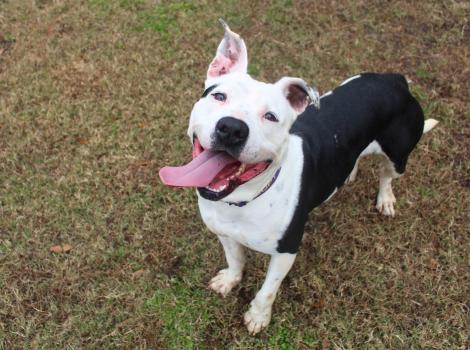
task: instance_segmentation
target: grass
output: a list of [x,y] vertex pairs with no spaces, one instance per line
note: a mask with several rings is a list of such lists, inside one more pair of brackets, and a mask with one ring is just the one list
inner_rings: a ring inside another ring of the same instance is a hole
[[[464,349],[469,347],[469,247],[470,178],[469,25],[470,6],[464,1],[381,2],[377,1],[275,1],[271,2],[227,1],[79,0],[0,1],[0,349],[24,348],[55,349],[173,348],[370,349]],[[406,175],[395,183],[398,216],[393,219],[380,217],[373,208],[377,187],[377,171],[373,160],[361,162],[358,181],[339,192],[332,201],[312,212],[301,252],[276,301],[271,327],[254,338],[248,335],[240,319],[263,280],[268,257],[250,252],[247,272],[242,284],[223,300],[206,289],[207,282],[225,264],[222,249],[199,219],[194,192],[164,188],[156,177],[160,166],[186,161],[191,148],[184,136],[191,107],[200,95],[205,72],[223,33],[217,18],[223,17],[247,40],[251,73],[260,80],[274,81],[285,75],[299,76],[317,85],[323,93],[359,71],[399,71],[407,76],[428,117],[439,119],[439,126],[423,138],[410,160]],[[72,251],[62,254],[50,253],[51,246],[70,243]]]

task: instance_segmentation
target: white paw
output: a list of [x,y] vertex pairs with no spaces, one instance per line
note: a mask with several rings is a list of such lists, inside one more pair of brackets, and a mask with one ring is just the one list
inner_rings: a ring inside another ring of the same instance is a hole
[[396,201],[395,197],[393,193],[381,194],[379,193],[377,200],[376,209],[382,214],[386,216],[391,216],[393,217],[395,215],[394,204]]
[[237,285],[241,281],[242,275],[240,274],[234,273],[229,269],[224,269],[219,271],[217,275],[209,281],[209,288],[220,294],[224,297],[231,291],[233,287]]
[[244,323],[248,331],[251,335],[255,335],[268,325],[270,321],[271,317],[271,307],[263,308],[264,309],[259,309],[251,305],[249,310],[245,313],[244,318]]

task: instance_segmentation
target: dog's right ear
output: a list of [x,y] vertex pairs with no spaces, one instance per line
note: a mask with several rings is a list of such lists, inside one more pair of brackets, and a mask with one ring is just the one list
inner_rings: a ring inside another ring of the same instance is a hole
[[275,83],[281,89],[292,108],[299,114],[303,112],[307,107],[310,104],[314,105],[318,110],[320,107],[320,97],[317,89],[308,85],[303,79],[292,77],[282,77],[279,81]]
[[244,41],[239,35],[231,31],[228,25],[221,19],[219,19],[225,30],[224,37],[218,47],[216,55],[209,66],[207,74],[207,78],[213,78],[227,74],[237,72],[246,73],[248,64],[247,51]]

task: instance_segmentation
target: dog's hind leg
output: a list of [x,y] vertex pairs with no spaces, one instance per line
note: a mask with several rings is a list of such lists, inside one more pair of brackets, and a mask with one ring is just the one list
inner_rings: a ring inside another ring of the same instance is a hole
[[228,268],[219,271],[217,275],[209,281],[209,286],[211,289],[225,297],[232,289],[235,286],[241,281],[245,262],[245,258],[243,246],[231,238],[218,236],[223,246],[226,258],[228,264]]
[[391,184],[393,179],[398,177],[401,175],[395,171],[395,167],[392,161],[384,154],[381,166],[379,178],[379,191],[377,196],[377,200],[376,207],[378,211],[384,215],[393,217],[395,214],[394,206],[396,199],[393,193],[392,186]]
[[345,182],[346,184],[350,184],[350,183],[354,182],[357,176],[358,171],[358,167],[360,158],[360,156],[356,161],[353,169],[348,177]]
[[380,181],[379,190],[376,207],[382,214],[389,216],[395,216],[394,205],[396,201],[391,184],[393,179],[398,177],[404,173],[409,155],[413,150],[424,132],[428,131],[437,124],[437,121],[430,119],[424,122],[423,112],[418,103],[413,99],[404,113],[394,117],[386,129],[385,129],[377,136],[377,141],[384,157],[380,172]]
[[365,148],[356,160],[354,167],[351,172],[347,179],[345,181],[346,184],[352,183],[356,179],[358,171],[358,167],[360,159],[365,156],[373,154],[378,154],[382,155],[384,154],[380,146],[377,141],[373,141]]

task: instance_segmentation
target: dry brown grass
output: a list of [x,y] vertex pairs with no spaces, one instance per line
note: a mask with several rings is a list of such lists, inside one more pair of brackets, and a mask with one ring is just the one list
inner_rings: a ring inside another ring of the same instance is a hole
[[[470,47],[469,4],[464,1],[298,1],[251,2],[243,1],[162,2],[154,0],[17,0],[0,0],[0,348],[166,348],[463,349],[468,348],[469,311],[470,113]],[[372,161],[362,163],[358,180],[312,214],[301,253],[282,288],[270,328],[257,337],[249,337],[240,318],[263,279],[267,262],[266,257],[250,253],[250,267],[241,286],[223,301],[205,289],[208,279],[225,264],[219,244],[199,220],[193,192],[167,189],[159,183],[156,173],[162,165],[187,160],[189,145],[184,136],[189,111],[200,94],[205,71],[221,36],[217,18],[222,16],[246,39],[251,59],[250,70],[259,79],[273,81],[284,75],[301,76],[326,92],[343,79],[361,71],[399,71],[412,80],[412,90],[421,101],[428,116],[441,120],[438,128],[425,136],[410,160],[406,176],[395,182],[398,217],[386,220],[373,210],[377,179]],[[50,253],[50,246],[69,243],[73,250],[64,254]]]

